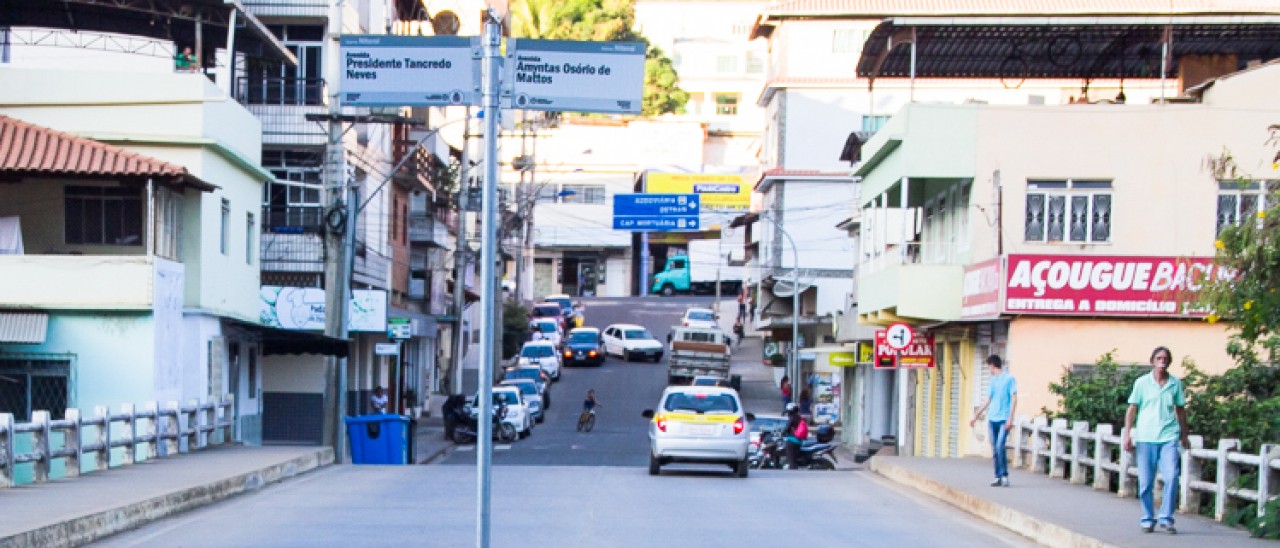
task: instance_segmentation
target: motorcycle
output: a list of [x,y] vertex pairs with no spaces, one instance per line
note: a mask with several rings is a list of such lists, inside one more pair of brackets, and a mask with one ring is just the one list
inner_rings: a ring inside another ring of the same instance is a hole
[[[750,460],[751,467],[759,469],[784,469],[789,467],[786,450],[786,438],[779,432],[766,432],[761,435],[760,449]],[[834,452],[835,444],[805,440],[802,444],[798,455],[796,468],[801,469],[824,470],[834,470],[837,459]]]
[[[465,399],[451,406],[447,403],[443,410],[446,426],[446,432],[454,442],[460,444],[470,443],[478,439],[478,419],[468,414]],[[505,404],[495,404],[492,419],[493,425],[491,431],[495,440],[503,442],[512,442],[518,437],[514,426],[502,420],[506,415],[507,409]]]

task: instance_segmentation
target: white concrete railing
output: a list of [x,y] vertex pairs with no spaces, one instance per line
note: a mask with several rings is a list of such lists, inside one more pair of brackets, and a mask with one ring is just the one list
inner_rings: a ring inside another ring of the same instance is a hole
[[[200,403],[192,399],[183,407],[175,401],[168,402],[162,410],[155,401],[144,404],[139,412],[132,404],[123,404],[118,413],[110,413],[106,406],[96,406],[91,417],[83,417],[78,409],[67,409],[63,419],[51,420],[48,411],[33,411],[31,422],[15,423],[12,413],[0,413],[0,488],[14,487],[17,464],[33,463],[33,482],[40,483],[48,481],[51,464],[56,459],[64,459],[65,477],[80,476],[82,460],[87,456],[94,459],[93,472],[109,469],[112,448],[123,448],[119,466],[133,464],[138,447],[143,449],[144,461],[179,453],[184,439],[187,452],[215,444],[215,431],[222,429],[222,435],[216,443],[234,442],[233,398],[229,394],[217,402]],[[20,434],[30,434],[31,451],[20,453],[16,451],[16,440]],[[55,431],[63,433],[62,446],[55,447],[52,435]],[[92,435],[92,441],[84,442],[86,434]]]
[[[1137,492],[1137,470],[1133,453],[1122,449],[1122,437],[1111,424],[1100,424],[1092,433],[1087,422],[1056,419],[1050,422],[1042,415],[1031,420],[1021,415],[1015,422],[1009,444],[1013,452],[1013,466],[1065,479],[1076,484],[1085,484],[1092,471],[1092,488],[1111,491],[1112,480],[1118,476],[1118,496],[1133,497]],[[1239,440],[1221,439],[1217,449],[1204,448],[1202,435],[1189,435],[1190,449],[1181,452],[1180,502],[1179,512],[1197,515],[1205,497],[1212,496],[1215,506],[1215,519],[1222,522],[1233,505],[1241,501],[1257,503],[1259,516],[1263,514],[1266,502],[1280,496],[1280,444],[1264,444],[1259,454],[1247,454],[1235,451],[1240,447]],[[1255,469],[1258,477],[1256,488],[1240,487],[1237,482],[1243,468]],[[1211,481],[1202,478],[1206,463],[1216,463],[1216,477]]]

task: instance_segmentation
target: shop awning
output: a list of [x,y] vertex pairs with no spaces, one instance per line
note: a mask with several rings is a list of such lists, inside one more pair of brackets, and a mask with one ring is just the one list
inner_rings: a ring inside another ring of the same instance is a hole
[[233,319],[227,319],[228,324],[233,328],[242,330],[262,344],[262,355],[303,354],[315,354],[338,357],[348,357],[350,341],[310,331],[287,330]]
[[0,312],[0,343],[31,344],[41,344],[45,342],[48,322],[48,314],[41,312]]

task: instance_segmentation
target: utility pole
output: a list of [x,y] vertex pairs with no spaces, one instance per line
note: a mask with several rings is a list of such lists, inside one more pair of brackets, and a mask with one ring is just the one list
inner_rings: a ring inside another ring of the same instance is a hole
[[[329,225],[325,234],[325,282],[326,299],[325,332],[327,336],[343,339],[348,338],[347,309],[350,298],[350,284],[356,220],[353,197],[355,190],[347,179],[342,126],[339,117],[341,113],[339,84],[341,72],[340,58],[336,54],[326,57],[329,98],[328,138],[325,153],[325,202],[328,208],[326,218]],[[341,463],[345,461],[346,440],[344,420],[347,414],[347,357],[328,356],[326,360],[326,377],[334,381],[325,390],[334,410],[329,431],[335,453],[335,462]],[[337,52],[342,28],[342,9],[339,2],[331,2],[329,8],[328,38],[331,42],[332,51]]]
[[462,152],[462,165],[459,173],[458,194],[458,213],[454,259],[455,266],[454,283],[454,307],[456,324],[453,334],[452,372],[448,389],[450,394],[457,394],[462,392],[463,351],[466,341],[463,326],[463,314],[465,307],[465,276],[469,248],[467,242],[467,218],[468,198],[470,187],[470,163],[469,151],[471,120],[471,107],[467,106],[465,111]]

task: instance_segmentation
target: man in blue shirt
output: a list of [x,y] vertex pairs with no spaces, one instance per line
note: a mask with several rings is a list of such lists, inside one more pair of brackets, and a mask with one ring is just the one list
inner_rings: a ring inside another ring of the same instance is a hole
[[[1171,352],[1167,347],[1159,346],[1151,354],[1152,371],[1136,379],[1129,399],[1122,439],[1125,451],[1135,450],[1139,479],[1139,497],[1143,513],[1140,524],[1144,532],[1152,532],[1157,524],[1157,517],[1153,515],[1153,488],[1157,469],[1164,480],[1160,512],[1158,517],[1159,525],[1170,534],[1176,534],[1173,515],[1178,488],[1180,472],[1179,442],[1184,447],[1188,447],[1188,432],[1185,411],[1185,390],[1180,380],[1170,375],[1167,370],[1172,360]],[[1133,428],[1136,415],[1136,428]]]
[[1016,381],[1013,376],[1004,371],[1002,359],[996,355],[991,355],[985,360],[991,375],[989,393],[986,401],[970,422],[971,429],[978,418],[987,412],[992,447],[995,478],[991,486],[1009,486],[1006,449],[1007,436],[1012,426],[1012,418],[1017,406],[1017,390]]

